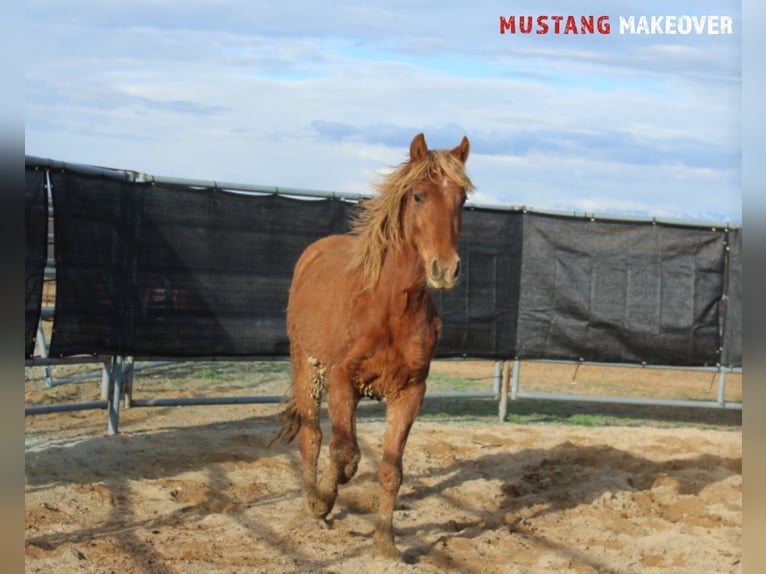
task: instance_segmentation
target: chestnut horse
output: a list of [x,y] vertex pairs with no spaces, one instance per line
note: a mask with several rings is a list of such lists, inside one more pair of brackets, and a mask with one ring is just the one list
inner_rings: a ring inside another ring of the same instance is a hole
[[[283,425],[277,436],[289,442],[298,434],[303,464],[303,497],[307,512],[323,520],[333,508],[339,486],[354,477],[361,456],[356,436],[356,407],[362,396],[386,401],[387,420],[379,472],[380,495],[378,517],[373,540],[373,553],[388,557],[399,557],[392,532],[392,515],[402,479],[402,458],[406,440],[425,393],[425,383],[441,326],[430,289],[449,289],[455,284],[460,268],[457,245],[466,193],[474,188],[463,167],[470,151],[467,137],[453,150],[428,150],[423,133],[411,142],[409,159],[379,183],[377,195],[361,204],[350,234],[328,236],[308,246],[296,264],[287,310],[287,327],[291,345],[292,381],[291,395],[282,414]],[[326,392],[332,428],[329,465],[317,482],[317,465],[322,439],[319,418],[321,399]]]

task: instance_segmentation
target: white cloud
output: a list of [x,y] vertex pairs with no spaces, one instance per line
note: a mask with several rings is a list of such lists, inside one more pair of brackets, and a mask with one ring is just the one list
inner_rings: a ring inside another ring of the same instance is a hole
[[[479,2],[474,5],[381,3],[325,6],[296,1],[273,4],[240,2],[161,2],[103,3],[30,0],[27,9],[27,153],[61,160],[140,170],[159,175],[359,192],[368,190],[375,173],[402,160],[413,135],[421,130],[434,147],[453,146],[465,132],[474,143],[469,169],[484,203],[497,202],[579,210],[592,206],[686,217],[702,212],[741,221],[739,186],[739,40],[678,39],[505,37],[498,34],[498,18],[509,6]],[[601,10],[586,2],[546,4],[544,12],[582,14]],[[641,3],[617,2],[608,5],[612,13],[647,13]],[[710,2],[710,13],[739,12],[738,2]],[[517,14],[541,13],[540,3],[513,4]],[[667,2],[663,10],[690,13],[682,2]]]

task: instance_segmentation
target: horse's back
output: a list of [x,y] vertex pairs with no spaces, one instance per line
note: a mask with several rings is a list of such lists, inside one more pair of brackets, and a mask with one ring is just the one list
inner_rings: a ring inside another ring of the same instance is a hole
[[312,243],[303,251],[296,264],[292,281],[290,297],[296,290],[300,290],[305,282],[313,280],[326,280],[349,268],[348,262],[353,252],[354,237],[350,235],[331,235],[322,238]]

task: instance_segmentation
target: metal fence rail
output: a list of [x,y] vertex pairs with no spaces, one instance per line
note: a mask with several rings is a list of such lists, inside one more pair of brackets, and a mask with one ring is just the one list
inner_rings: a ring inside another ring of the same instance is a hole
[[[690,371],[700,371],[718,373],[718,381],[717,400],[713,401],[651,398],[647,397],[633,397],[540,392],[524,391],[520,389],[520,363],[518,359],[512,362],[512,373],[501,396],[501,421],[506,417],[502,411],[502,402],[509,400],[528,399],[585,402],[612,404],[643,405],[652,406],[687,407],[732,409],[742,410],[742,402],[728,402],[724,400],[727,373],[741,373],[741,368],[715,367],[682,367],[617,364],[607,364],[582,362],[577,365],[593,365],[626,368]],[[558,361],[542,361],[535,361],[553,363]]]
[[[110,357],[75,357],[64,359],[27,359],[27,366],[45,366],[59,364],[102,363],[102,400],[77,403],[25,407],[25,416],[62,412],[99,409],[107,410],[107,433],[111,435],[119,431],[119,416],[121,408],[162,407],[172,406],[258,404],[273,404],[281,402],[285,397],[270,395],[196,397],[133,399],[134,372],[144,368],[177,362],[199,362],[239,360],[263,360],[263,357],[214,358],[203,357],[178,361],[166,361],[136,366],[133,357],[114,356]],[[717,401],[694,400],[536,392],[521,390],[521,363],[519,359],[495,362],[492,390],[471,392],[455,391],[427,392],[425,399],[495,399],[498,403],[498,421],[506,422],[509,403],[520,399],[533,400],[566,401],[614,404],[742,410],[742,403],[724,401],[727,373],[741,373],[741,368],[712,367],[708,368],[648,366],[618,364],[578,363],[597,366],[632,367],[643,369],[698,371],[718,373]],[[563,361],[529,361],[533,362],[568,363]],[[272,360],[286,360],[286,357],[273,357]],[[99,376],[96,372],[88,378]]]

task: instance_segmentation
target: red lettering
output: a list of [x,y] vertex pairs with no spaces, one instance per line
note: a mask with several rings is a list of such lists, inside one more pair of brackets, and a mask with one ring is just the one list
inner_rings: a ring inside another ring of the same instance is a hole
[[572,33],[577,34],[578,31],[576,21],[574,16],[569,15],[567,19],[565,26],[564,34]]
[[[522,34],[527,34],[531,33],[533,26],[533,19],[531,15],[526,17],[519,17],[519,29]],[[526,22],[526,27],[524,26]]]
[[588,33],[594,34],[594,16],[582,16],[581,19],[581,30],[579,31],[583,34]]
[[597,25],[598,31],[602,34],[610,34],[610,29],[609,16],[600,16],[597,21]]
[[537,20],[538,28],[536,34],[547,34],[549,29],[547,22],[548,16],[538,16]]
[[555,16],[543,15],[536,16],[499,16],[499,34],[514,34],[518,33],[525,34],[531,34],[534,30],[537,35],[544,35],[550,32],[557,34],[593,34],[597,32],[601,34],[610,34],[611,28],[608,14],[597,17],[593,15],[588,16],[560,15]]

